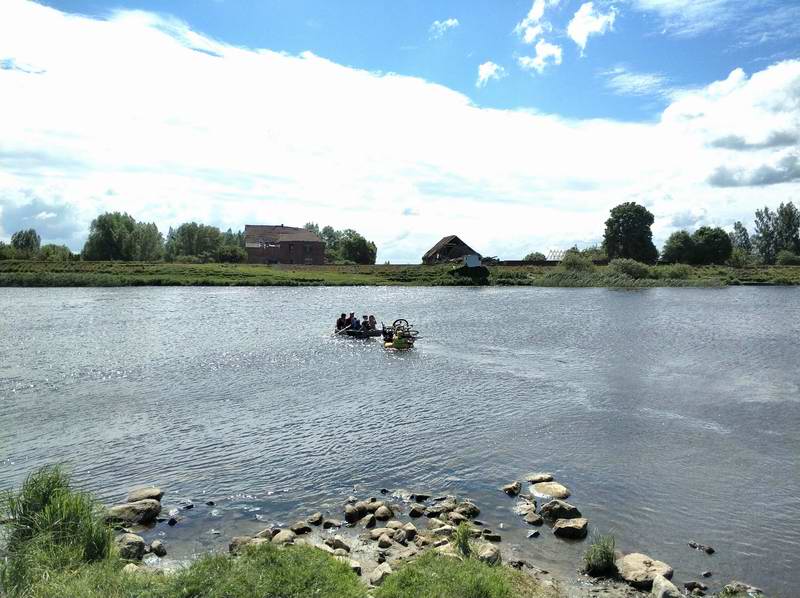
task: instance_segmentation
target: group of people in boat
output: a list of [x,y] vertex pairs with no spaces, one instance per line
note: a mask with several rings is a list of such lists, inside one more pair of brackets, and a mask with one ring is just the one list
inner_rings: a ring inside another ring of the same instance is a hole
[[374,315],[363,315],[361,319],[356,316],[354,312],[350,312],[349,317],[343,312],[337,320],[335,326],[337,333],[345,330],[350,330],[367,332],[379,329],[378,328],[378,324]]

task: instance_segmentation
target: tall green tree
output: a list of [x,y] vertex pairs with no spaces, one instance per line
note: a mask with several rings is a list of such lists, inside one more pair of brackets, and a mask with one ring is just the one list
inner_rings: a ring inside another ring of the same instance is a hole
[[135,219],[127,213],[113,212],[108,212],[98,216],[91,222],[89,235],[82,251],[82,259],[89,261],[102,261],[123,260],[128,261],[132,259],[132,255],[135,251],[135,242],[133,236],[136,225]]
[[351,229],[347,229],[341,232],[341,237],[339,241],[339,252],[342,260],[354,262],[358,264],[375,264],[377,252],[376,244],[365,239],[362,235]]
[[730,234],[730,238],[734,249],[739,249],[748,254],[752,253],[753,248],[750,236],[745,226],[740,221],[734,222],[734,230]]
[[166,243],[166,253],[167,259],[174,260],[184,256],[198,258],[204,261],[213,259],[222,244],[222,235],[218,228],[193,222],[181,224],[177,229],[170,229]]
[[73,255],[69,248],[65,245],[45,244],[40,249],[37,255],[37,259],[43,261],[65,262],[70,261],[73,257]]
[[788,251],[796,254],[800,253],[800,210],[797,209],[791,201],[787,204],[781,203],[776,212],[775,219],[775,234],[777,251]]
[[41,238],[34,228],[18,231],[11,236],[11,245],[16,251],[18,257],[24,257],[29,258],[34,256],[40,250]]
[[603,247],[609,259],[622,258],[627,258],[646,263],[654,263],[658,258],[658,251],[653,243],[651,227],[654,221],[654,216],[645,207],[632,202],[626,202],[613,208],[607,221],[604,236]]
[[165,250],[164,245],[164,239],[162,234],[158,229],[155,223],[136,223],[133,233],[133,245],[131,259],[138,261],[157,261],[163,259]]
[[756,252],[762,261],[766,264],[774,264],[778,251],[777,238],[776,234],[777,228],[777,215],[766,206],[761,210],[756,210],[755,215],[755,234],[753,238],[753,244]]
[[714,228],[703,226],[693,233],[692,238],[694,246],[694,254],[691,263],[702,265],[711,264],[724,264],[731,256],[733,250],[733,246],[729,235],[722,229],[718,227]]
[[665,262],[674,263],[692,263],[694,258],[695,248],[694,241],[691,235],[685,230],[681,230],[672,233],[665,243],[662,252],[662,258]]

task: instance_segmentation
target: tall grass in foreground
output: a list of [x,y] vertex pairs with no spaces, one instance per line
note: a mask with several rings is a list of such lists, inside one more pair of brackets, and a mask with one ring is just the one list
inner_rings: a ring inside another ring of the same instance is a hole
[[615,569],[615,539],[613,535],[600,535],[598,534],[592,537],[592,542],[584,555],[584,569],[586,573],[595,576],[607,575],[613,573]]
[[2,531],[7,559],[0,567],[0,584],[11,596],[21,594],[38,580],[48,577],[52,572],[106,559],[111,555],[112,531],[103,520],[102,509],[89,494],[71,489],[69,476],[60,466],[46,466],[29,475],[19,490],[5,493],[0,500],[0,518],[9,520]]

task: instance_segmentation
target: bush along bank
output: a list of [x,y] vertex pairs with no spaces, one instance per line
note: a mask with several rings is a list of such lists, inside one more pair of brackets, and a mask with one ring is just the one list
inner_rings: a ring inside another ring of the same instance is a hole
[[[49,466],[32,474],[18,491],[6,494],[2,503],[3,536],[2,591],[9,598],[139,598],[233,598],[348,597],[405,598],[428,596],[443,598],[543,598],[563,596],[564,586],[528,562],[504,559],[501,549],[502,537],[480,521],[480,509],[472,500],[418,493],[398,492],[361,500],[351,496],[336,514],[315,513],[286,527],[269,527],[252,536],[231,538],[227,554],[208,554],[172,571],[155,566],[167,552],[166,538],[148,543],[137,533],[149,526],[165,525],[164,530],[181,522],[179,511],[162,517],[163,491],[154,487],[132,489],[125,502],[105,509],[88,494],[72,490],[68,476],[59,468]],[[588,522],[574,506],[565,501],[570,492],[546,473],[529,476],[530,492],[522,492],[521,481],[502,488],[518,502],[516,510],[534,533],[547,521],[556,536],[575,540],[585,537]],[[640,590],[660,596],[672,596],[671,567],[640,554],[624,555],[615,552],[605,541],[591,544],[593,572],[625,583],[601,583],[603,596],[636,596]],[[721,595],[758,591],[743,584],[729,584]],[[704,584],[692,581],[691,593],[704,593]],[[192,513],[188,504],[182,512]]]

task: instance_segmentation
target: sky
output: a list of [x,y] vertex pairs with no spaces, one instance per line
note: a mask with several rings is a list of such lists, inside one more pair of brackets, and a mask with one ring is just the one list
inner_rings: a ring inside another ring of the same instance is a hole
[[672,231],[708,225],[730,228],[737,219],[750,226],[756,208],[800,199],[800,4],[794,0],[425,0],[117,0],[0,0],[0,241],[22,228],[36,228],[44,240],[81,250],[92,218],[105,211],[124,211],[163,230],[191,220],[237,230],[248,224],[324,225],[356,229],[378,245],[378,262],[415,263],[438,238],[455,233],[483,254],[518,260],[528,252],[599,244],[610,208],[629,200],[645,205],[655,215],[654,238],[660,245]]

